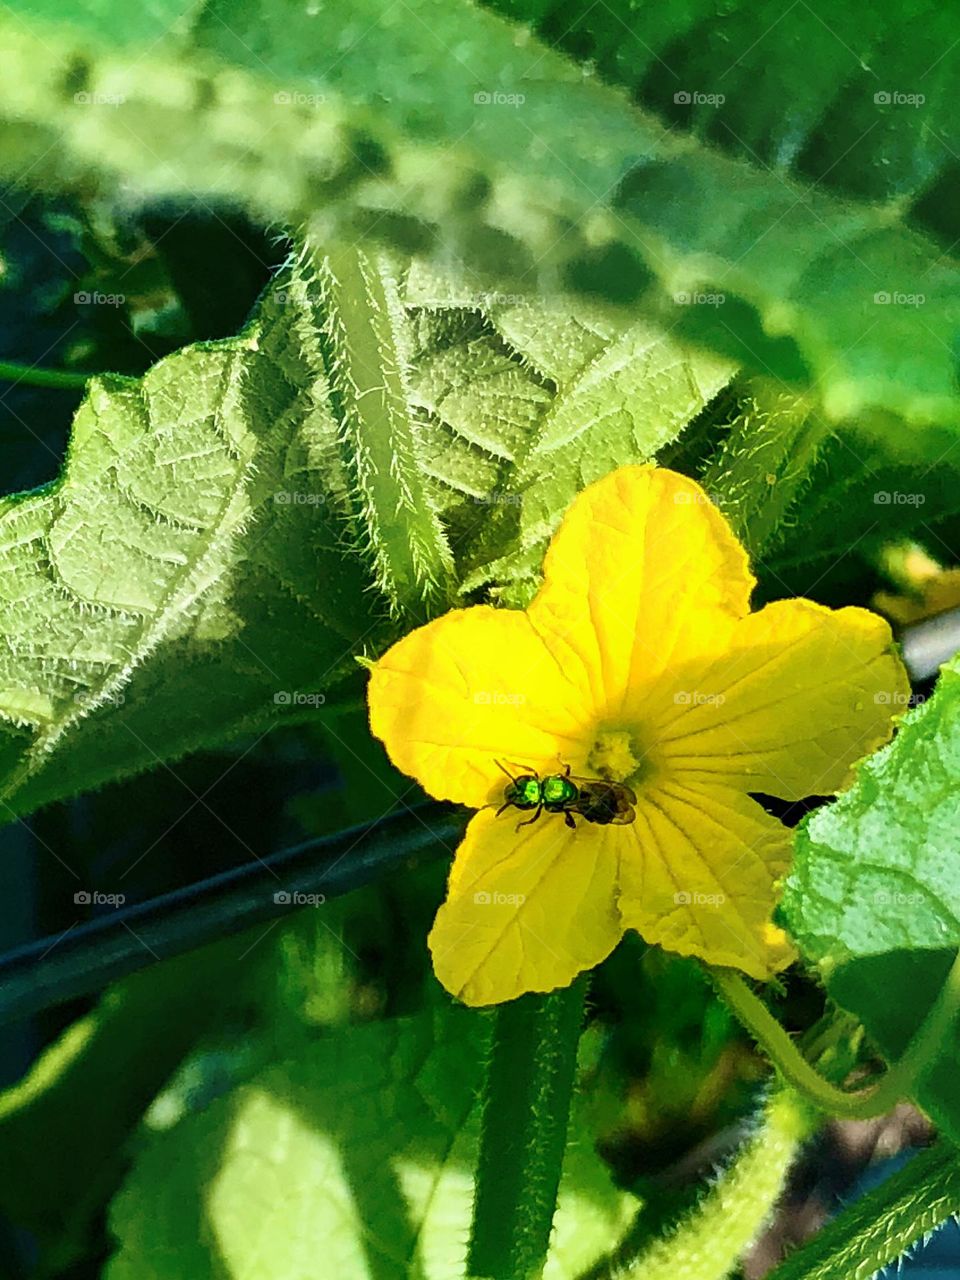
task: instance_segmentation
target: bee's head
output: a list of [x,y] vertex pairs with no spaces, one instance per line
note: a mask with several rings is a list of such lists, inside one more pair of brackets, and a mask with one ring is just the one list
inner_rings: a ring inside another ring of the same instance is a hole
[[533,775],[523,775],[511,781],[504,791],[504,797],[508,802],[521,809],[531,809],[537,807],[541,802],[541,781]]

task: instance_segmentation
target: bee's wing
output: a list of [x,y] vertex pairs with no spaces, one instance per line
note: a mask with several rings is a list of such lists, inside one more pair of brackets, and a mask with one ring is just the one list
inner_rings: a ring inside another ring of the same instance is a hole
[[609,822],[613,825],[627,825],[634,822],[636,817],[635,809],[629,804],[625,804]]
[[580,790],[588,795],[596,795],[605,796],[613,792],[623,801],[631,805],[636,804],[637,798],[633,789],[624,783],[613,782],[603,779],[583,777],[576,775],[571,775],[570,780],[576,784]]
[[573,778],[580,791],[576,807],[579,812],[584,813],[593,821],[602,821],[597,816],[591,816],[590,811],[593,805],[604,805],[604,823],[615,825],[625,825],[633,822],[636,816],[633,805],[637,799],[632,789],[623,784],[613,783],[601,779]]
[[569,781],[575,783],[581,790],[591,794],[606,794],[611,788],[617,785],[610,783],[603,779],[581,776],[573,774],[569,776]]

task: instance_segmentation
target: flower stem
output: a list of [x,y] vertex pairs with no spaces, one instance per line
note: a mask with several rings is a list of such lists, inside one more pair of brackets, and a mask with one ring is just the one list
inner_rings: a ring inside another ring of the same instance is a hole
[[627,1280],[722,1280],[730,1274],[738,1260],[763,1229],[778,1200],[791,1167],[802,1144],[818,1125],[816,1114],[793,1089],[781,1088],[768,1099],[759,1128],[695,1209],[681,1221],[675,1231],[655,1241],[617,1273]]
[[913,1156],[906,1166],[842,1211],[805,1246],[792,1255],[771,1274],[767,1280],[834,1280],[835,1276],[864,1280],[895,1260],[921,1238],[960,1211],[960,1152],[943,1141]]
[[496,1009],[491,1059],[488,1065],[473,1220],[468,1262],[468,1276],[494,1280],[529,1280],[540,1275],[545,1261],[555,1209],[567,1134],[587,982],[583,976],[569,988],[543,996],[529,994]]
[[10,381],[16,383],[24,383],[36,386],[55,387],[66,389],[83,389],[94,374],[88,373],[46,369],[16,362],[0,361],[0,381]]
[[790,1036],[737,972],[726,969],[711,969],[711,977],[729,1007],[751,1033],[785,1079],[824,1112],[850,1118],[866,1118],[883,1114],[910,1092],[926,1066],[936,1055],[960,1007],[960,956],[959,952],[936,1000],[900,1059],[889,1068],[876,1085],[856,1092],[849,1092],[837,1087],[824,1078],[799,1051]]

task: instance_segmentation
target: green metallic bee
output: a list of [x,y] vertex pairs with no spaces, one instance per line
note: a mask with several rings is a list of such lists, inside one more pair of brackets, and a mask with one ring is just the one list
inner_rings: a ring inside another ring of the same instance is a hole
[[592,823],[602,825],[632,823],[635,819],[636,794],[626,784],[574,776],[568,764],[562,773],[552,774],[543,778],[533,769],[514,775],[499,761],[494,762],[511,781],[504,789],[504,802],[497,811],[498,816],[511,807],[526,811],[535,810],[533,816],[517,824],[517,830],[536,821],[543,812],[563,814],[566,825],[575,829],[574,813]]

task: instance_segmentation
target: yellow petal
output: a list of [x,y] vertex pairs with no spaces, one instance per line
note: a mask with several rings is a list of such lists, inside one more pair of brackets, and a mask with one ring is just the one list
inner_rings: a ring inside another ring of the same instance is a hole
[[747,612],[753,583],[746,555],[726,521],[695,482],[668,470],[632,465],[618,469],[586,489],[571,506],[546,555],[543,586],[527,614],[562,666],[592,691],[594,705],[612,716],[633,705],[665,669],[724,647],[733,624]]
[[705,667],[672,673],[672,689],[664,689],[656,732],[661,757],[672,773],[681,772],[688,781],[712,781],[791,799],[836,792],[849,781],[853,764],[891,737],[893,714],[906,710],[909,685],[886,622],[863,608],[831,610],[802,599],[774,603],[737,624],[728,652]]
[[621,857],[619,909],[624,926],[636,929],[646,940],[682,954],[697,956],[712,964],[738,968],[760,979],[790,962],[793,954],[779,931],[769,927],[776,900],[776,883],[788,866],[792,834],[747,796],[717,787],[692,789],[678,782],[668,782],[639,796],[635,823],[619,829],[630,839]]
[[584,718],[590,712],[583,693],[559,667],[522,612],[481,606],[451,612],[400,639],[373,667],[368,693],[371,730],[384,741],[392,762],[435,796],[479,808],[501,793],[506,781],[495,761],[551,772],[575,750],[580,752]]
[[570,983],[576,975],[602,961],[618,941],[623,930],[614,904],[618,856],[623,828],[606,828],[579,822],[576,830],[567,829],[560,815],[545,814],[529,826],[515,830],[520,815],[510,810],[499,818],[488,809],[472,819],[457,854],[448,885],[448,898],[438,913],[429,940],[436,975],[446,989],[471,1006],[498,1003],[531,991],[544,992]]

